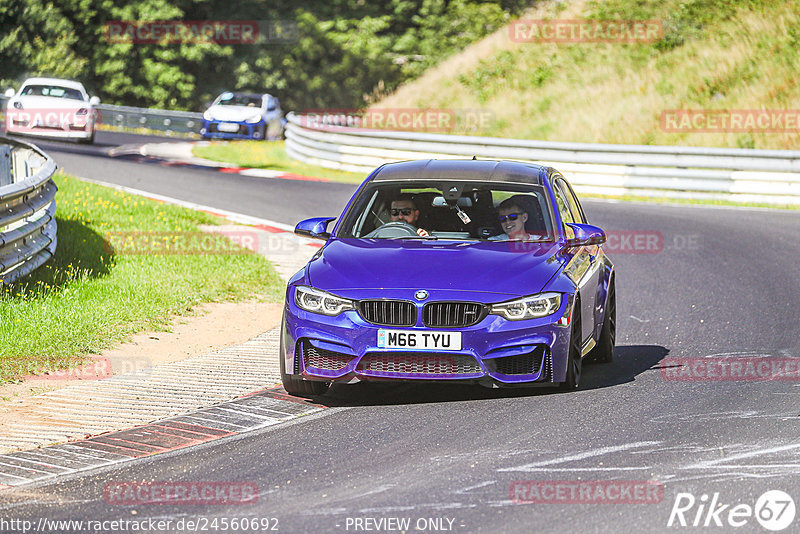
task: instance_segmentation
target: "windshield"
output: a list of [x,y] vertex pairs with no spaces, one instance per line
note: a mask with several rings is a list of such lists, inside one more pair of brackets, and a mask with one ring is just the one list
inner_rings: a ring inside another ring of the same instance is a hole
[[79,90],[55,85],[28,85],[21,90],[21,95],[26,96],[43,96],[57,98],[80,100],[85,100],[82,94]]
[[429,183],[386,183],[366,187],[359,195],[346,215],[338,232],[338,237],[378,239],[443,239],[467,241],[506,241],[513,240],[536,241],[555,241],[553,218],[544,188],[540,185],[445,181],[434,181]]
[[235,106],[256,107],[260,107],[262,100],[260,96],[235,94],[228,93],[220,96],[217,105]]

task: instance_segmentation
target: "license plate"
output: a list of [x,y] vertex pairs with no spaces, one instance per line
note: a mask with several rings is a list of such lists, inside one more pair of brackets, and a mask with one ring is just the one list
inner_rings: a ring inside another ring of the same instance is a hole
[[461,332],[446,332],[424,331],[398,330],[391,330],[379,329],[377,336],[377,346],[380,348],[408,348],[420,350],[461,350]]
[[234,123],[219,123],[218,126],[218,130],[224,132],[238,132],[239,128],[239,125]]

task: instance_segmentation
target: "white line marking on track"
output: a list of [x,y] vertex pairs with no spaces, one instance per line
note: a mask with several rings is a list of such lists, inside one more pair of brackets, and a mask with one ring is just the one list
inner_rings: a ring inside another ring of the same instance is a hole
[[457,490],[452,493],[460,494],[464,494],[472,490],[477,489],[491,485],[496,484],[498,481],[487,481],[482,483],[471,486],[458,490]]
[[[503,468],[497,470],[501,472],[522,471],[537,471],[542,467],[565,463],[568,462],[581,460],[593,457],[605,455],[611,453],[661,444],[661,441],[644,441],[642,442],[637,442],[616,446],[604,447],[589,451],[574,454],[554,459],[530,463],[515,467]],[[617,469],[615,468],[597,468],[600,469]]]
[[[685,469],[729,468],[734,467],[746,468],[751,467],[762,467],[753,465],[731,466],[722,466],[718,464],[727,463],[738,460],[771,454],[773,453],[796,449],[800,449],[800,444],[790,444],[770,448],[757,450],[733,455],[727,457],[710,460],[705,460],[685,467]],[[783,464],[789,466],[800,467],[800,464]],[[768,465],[765,467],[773,467]]]

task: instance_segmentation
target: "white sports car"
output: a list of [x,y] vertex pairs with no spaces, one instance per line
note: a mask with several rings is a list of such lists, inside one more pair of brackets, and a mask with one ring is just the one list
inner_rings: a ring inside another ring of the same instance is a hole
[[90,97],[81,83],[68,80],[49,78],[29,78],[23,83],[18,92],[8,88],[5,94],[9,99],[6,112],[6,133],[58,138],[72,138],[84,143],[94,142],[95,126],[99,119],[99,113],[95,108],[101,102],[97,96]]

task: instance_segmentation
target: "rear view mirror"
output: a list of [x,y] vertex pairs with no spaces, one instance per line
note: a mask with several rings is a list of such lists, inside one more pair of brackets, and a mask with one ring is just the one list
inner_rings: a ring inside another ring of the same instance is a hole
[[10,88],[5,91],[4,95],[9,98],[13,97],[15,94],[15,93],[14,89]]
[[100,104],[101,102],[98,96],[92,96],[89,100],[89,104],[93,106],[96,106]]
[[336,219],[336,217],[319,217],[304,220],[297,224],[295,228],[295,234],[303,236],[318,239],[327,240],[332,235],[327,231],[327,227],[330,222]]
[[596,245],[600,245],[606,241],[606,235],[601,228],[591,225],[586,224],[566,223],[574,232],[574,238],[568,239],[566,245],[569,247]]
[[[449,203],[444,196],[438,196],[433,198],[432,205],[434,207],[444,207],[449,205]],[[461,207],[472,207],[473,203],[471,197],[459,197],[457,201],[457,205]]]

